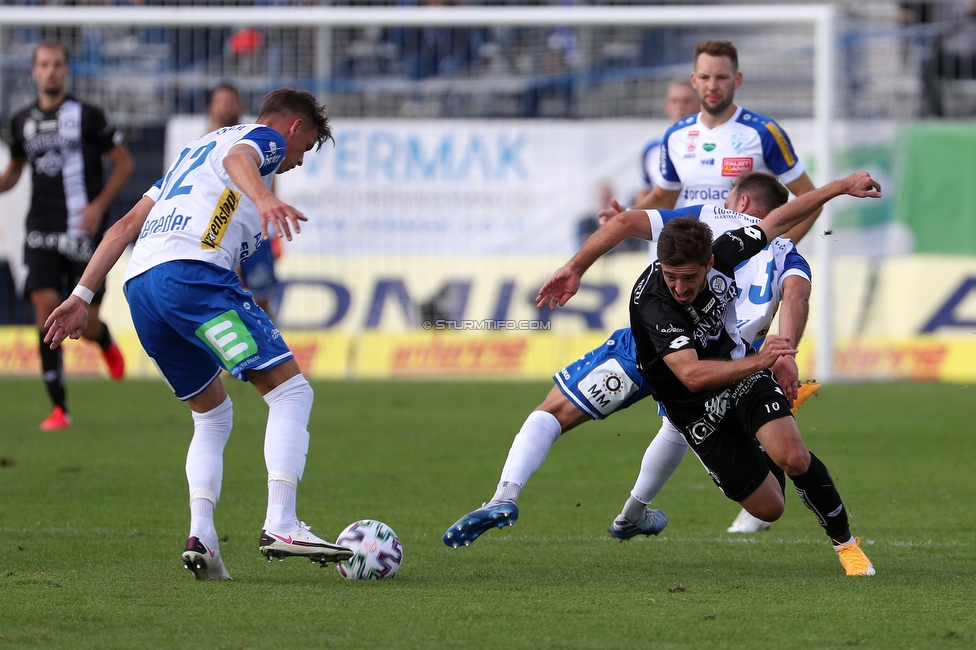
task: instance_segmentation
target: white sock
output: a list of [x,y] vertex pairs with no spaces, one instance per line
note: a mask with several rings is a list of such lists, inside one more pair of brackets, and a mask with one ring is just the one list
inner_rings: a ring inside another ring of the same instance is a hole
[[198,538],[212,550],[217,550],[219,546],[213,518],[215,506],[214,502],[206,498],[195,498],[190,501],[191,522],[189,536]]
[[194,432],[188,449],[185,470],[189,487],[191,516],[190,529],[190,536],[197,536],[207,544],[216,547],[217,539],[213,518],[215,506],[219,499],[221,489],[223,464],[222,455],[233,425],[233,406],[229,396],[221,405],[205,413],[191,412],[194,424]]
[[297,478],[293,476],[277,476],[269,474],[268,487],[268,505],[264,529],[283,533],[296,529],[298,520],[296,510],[297,492]]
[[[502,471],[500,483],[492,500],[504,499],[517,501],[521,489],[532,475],[541,467],[551,447],[561,434],[561,427],[554,415],[544,411],[533,411],[525,421],[512,443],[508,457]],[[513,500],[511,497],[512,491],[506,483],[511,483],[518,487]]]
[[836,551],[840,546],[848,544],[853,544],[855,543],[855,539],[853,535],[851,535],[849,539],[845,541],[838,544],[837,542],[833,543],[833,547]]
[[314,396],[311,387],[303,376],[299,374],[284,382],[264,396],[269,409],[264,448],[265,459],[269,477],[268,506],[264,528],[282,532],[293,530],[297,524],[296,504],[298,483],[303,476],[310,438],[307,428]]
[[681,434],[673,424],[665,418],[659,431],[649,445],[643,456],[639,475],[631,494],[632,499],[645,504],[650,504],[673,474],[685,456],[688,446]]

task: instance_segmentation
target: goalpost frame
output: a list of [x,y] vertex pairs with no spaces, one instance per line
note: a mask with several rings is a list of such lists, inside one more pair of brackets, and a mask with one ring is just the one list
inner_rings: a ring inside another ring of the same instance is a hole
[[[485,7],[35,7],[4,7],[0,17],[0,26],[211,26],[241,26],[280,27],[297,25],[327,27],[454,26],[599,26],[622,25],[635,26],[812,24],[814,33],[814,102],[813,111],[816,167],[811,175],[818,186],[833,178],[832,126],[834,119],[836,17],[834,6],[824,5],[611,6]],[[833,351],[831,253],[830,237],[818,236],[813,240],[817,263],[816,319],[813,325],[816,337],[815,374],[822,383],[833,379]],[[832,229],[829,204],[819,219],[821,233]]]

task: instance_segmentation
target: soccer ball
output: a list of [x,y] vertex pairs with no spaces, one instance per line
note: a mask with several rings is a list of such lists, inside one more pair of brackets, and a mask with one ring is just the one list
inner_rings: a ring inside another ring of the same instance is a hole
[[351,524],[339,534],[335,544],[348,548],[353,551],[353,556],[349,560],[337,563],[337,569],[341,575],[350,580],[374,580],[394,577],[401,566],[403,555],[401,543],[395,532],[384,523],[372,520],[361,520]]

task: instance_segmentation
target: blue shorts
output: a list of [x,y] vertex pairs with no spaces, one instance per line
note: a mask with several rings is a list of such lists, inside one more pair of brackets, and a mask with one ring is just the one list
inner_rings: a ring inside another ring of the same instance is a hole
[[638,371],[634,339],[630,328],[616,330],[603,345],[589,352],[553,376],[554,380],[561,391],[576,407],[594,419],[603,419],[613,413],[626,408],[650,395],[650,390],[645,380]]
[[241,265],[241,276],[244,287],[257,299],[269,297],[277,282],[274,267],[275,259],[270,241],[266,241],[247,257]]
[[188,400],[206,389],[224,368],[242,380],[246,370],[266,370],[294,357],[277,329],[265,313],[241,287],[238,277],[234,272],[208,263],[189,260],[175,260],[158,265],[129,280],[124,287],[134,325],[142,345],[164,379],[180,400]]

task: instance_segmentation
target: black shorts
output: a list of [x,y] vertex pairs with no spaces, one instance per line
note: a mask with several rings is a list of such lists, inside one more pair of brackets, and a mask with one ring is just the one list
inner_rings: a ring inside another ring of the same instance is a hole
[[[41,289],[54,289],[63,297],[70,293],[78,283],[97,244],[96,240],[84,238],[72,238],[63,233],[44,233],[33,231],[28,233],[24,248],[24,263],[27,268],[27,275],[24,288],[24,296],[28,299],[33,291]],[[96,290],[91,304],[101,304],[105,291],[104,281]]]
[[769,471],[755,435],[756,431],[767,423],[782,417],[792,417],[788,402],[769,370],[763,370],[748,377],[713,396],[703,404],[693,408],[665,404],[669,419],[679,428],[689,445],[705,466],[713,480],[728,498],[738,502],[749,496],[764,482]]

